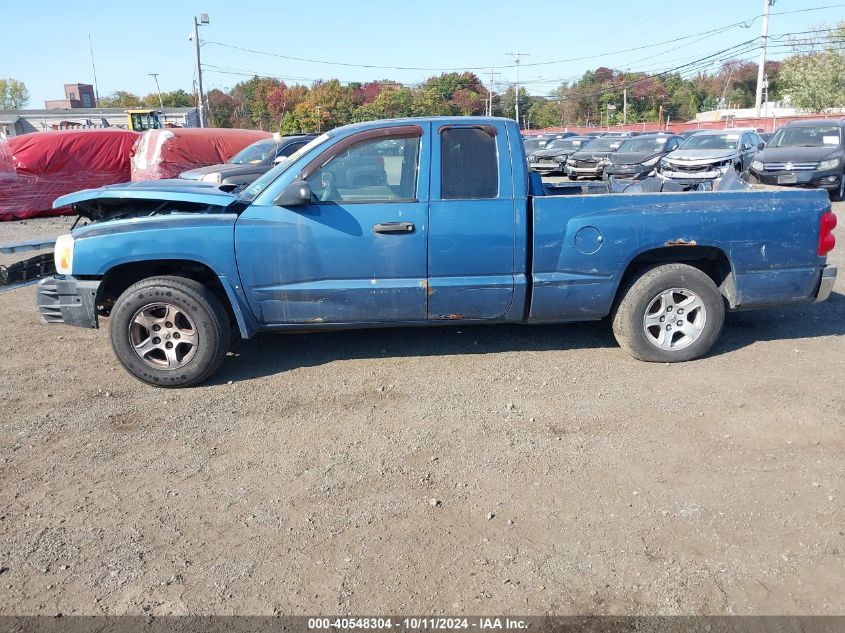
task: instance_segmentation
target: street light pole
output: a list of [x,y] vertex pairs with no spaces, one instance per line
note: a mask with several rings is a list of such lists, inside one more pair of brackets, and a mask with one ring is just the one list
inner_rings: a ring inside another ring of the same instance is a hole
[[160,108],[163,110],[164,107],[158,79],[158,73],[149,73],[149,75],[153,77],[155,81],[157,87],[157,91],[160,104]]
[[208,25],[210,21],[208,14],[203,13],[198,20],[195,15],[193,19],[193,39],[195,44],[196,64],[197,80],[198,98],[197,102],[198,106],[199,122],[201,128],[206,127],[205,116],[205,110],[203,102],[203,96],[202,75],[200,49],[200,44],[198,32],[199,25]]
[[762,31],[760,56],[758,68],[755,103],[755,116],[759,118],[761,115],[761,106],[763,87],[764,68],[765,64],[768,33],[768,28],[770,8],[774,3],[775,0],[764,0],[764,7]]
[[519,115],[519,93],[520,89],[519,82],[519,67],[520,69],[521,56],[527,56],[530,54],[517,52],[506,54],[514,56],[514,61],[516,69],[515,112],[515,118],[518,124],[520,120]]

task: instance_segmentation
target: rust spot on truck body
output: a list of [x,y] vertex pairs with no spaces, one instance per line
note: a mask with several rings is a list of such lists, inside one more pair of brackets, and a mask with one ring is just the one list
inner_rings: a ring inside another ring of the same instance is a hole
[[681,238],[674,240],[670,240],[665,242],[665,246],[669,247],[682,246],[697,246],[697,241],[693,240],[688,241]]
[[427,280],[428,279],[425,279],[421,280],[420,285],[426,292],[426,296],[430,296],[434,294],[434,289],[430,287],[429,286]]

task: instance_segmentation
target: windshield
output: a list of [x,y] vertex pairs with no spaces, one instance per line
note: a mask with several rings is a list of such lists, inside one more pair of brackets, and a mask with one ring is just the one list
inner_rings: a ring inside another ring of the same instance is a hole
[[601,137],[603,138],[598,138],[591,141],[583,147],[583,150],[597,152],[613,152],[619,149],[624,139]]
[[227,162],[233,164],[270,164],[275,155],[278,145],[274,140],[262,140],[248,146],[231,158]]
[[741,135],[738,133],[731,133],[727,134],[699,134],[689,137],[682,147],[684,149],[712,149],[733,150],[738,148]]
[[572,150],[580,148],[585,141],[582,139],[576,139],[566,138],[564,139],[555,139],[546,145],[545,149],[552,149],[557,150],[564,149],[568,149]]
[[669,137],[640,137],[630,139],[624,142],[619,148],[619,152],[662,152]]
[[240,200],[248,203],[255,199],[266,187],[282,174],[301,157],[316,147],[328,141],[331,137],[327,134],[322,134],[292,154],[256,180],[244,190],[239,199]]
[[544,139],[525,139],[524,144],[525,150],[528,152],[535,151],[545,146],[546,140]]
[[810,147],[837,146],[842,145],[839,126],[829,126],[805,127],[787,127],[779,129],[768,142],[768,147]]

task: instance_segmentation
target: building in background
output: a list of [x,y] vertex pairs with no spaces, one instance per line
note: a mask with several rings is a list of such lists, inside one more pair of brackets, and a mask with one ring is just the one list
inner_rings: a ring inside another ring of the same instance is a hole
[[89,84],[74,83],[74,84],[64,84],[65,99],[59,100],[51,100],[45,101],[45,109],[66,109],[93,108],[97,106],[93,86]]
[[[127,129],[127,114],[125,108],[52,108],[36,110],[0,110],[0,135],[10,137],[33,132],[63,129],[91,129],[113,127]],[[161,110],[161,121],[167,127],[199,127],[199,119],[197,107],[174,107]]]

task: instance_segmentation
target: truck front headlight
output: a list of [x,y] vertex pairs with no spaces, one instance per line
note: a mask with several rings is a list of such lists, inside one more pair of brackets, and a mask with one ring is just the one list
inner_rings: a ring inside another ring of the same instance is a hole
[[573,159],[567,159],[566,164],[570,166],[574,166],[576,163],[577,162]]
[[57,273],[63,275],[68,275],[72,274],[72,270],[74,250],[74,237],[70,234],[63,234],[57,238],[54,253],[54,260]]
[[835,158],[831,159],[825,160],[819,163],[818,168],[820,170],[827,170],[834,169],[839,166],[840,160],[839,158]]
[[660,156],[656,156],[643,162],[642,165],[647,167],[656,165],[660,160],[661,158]]

